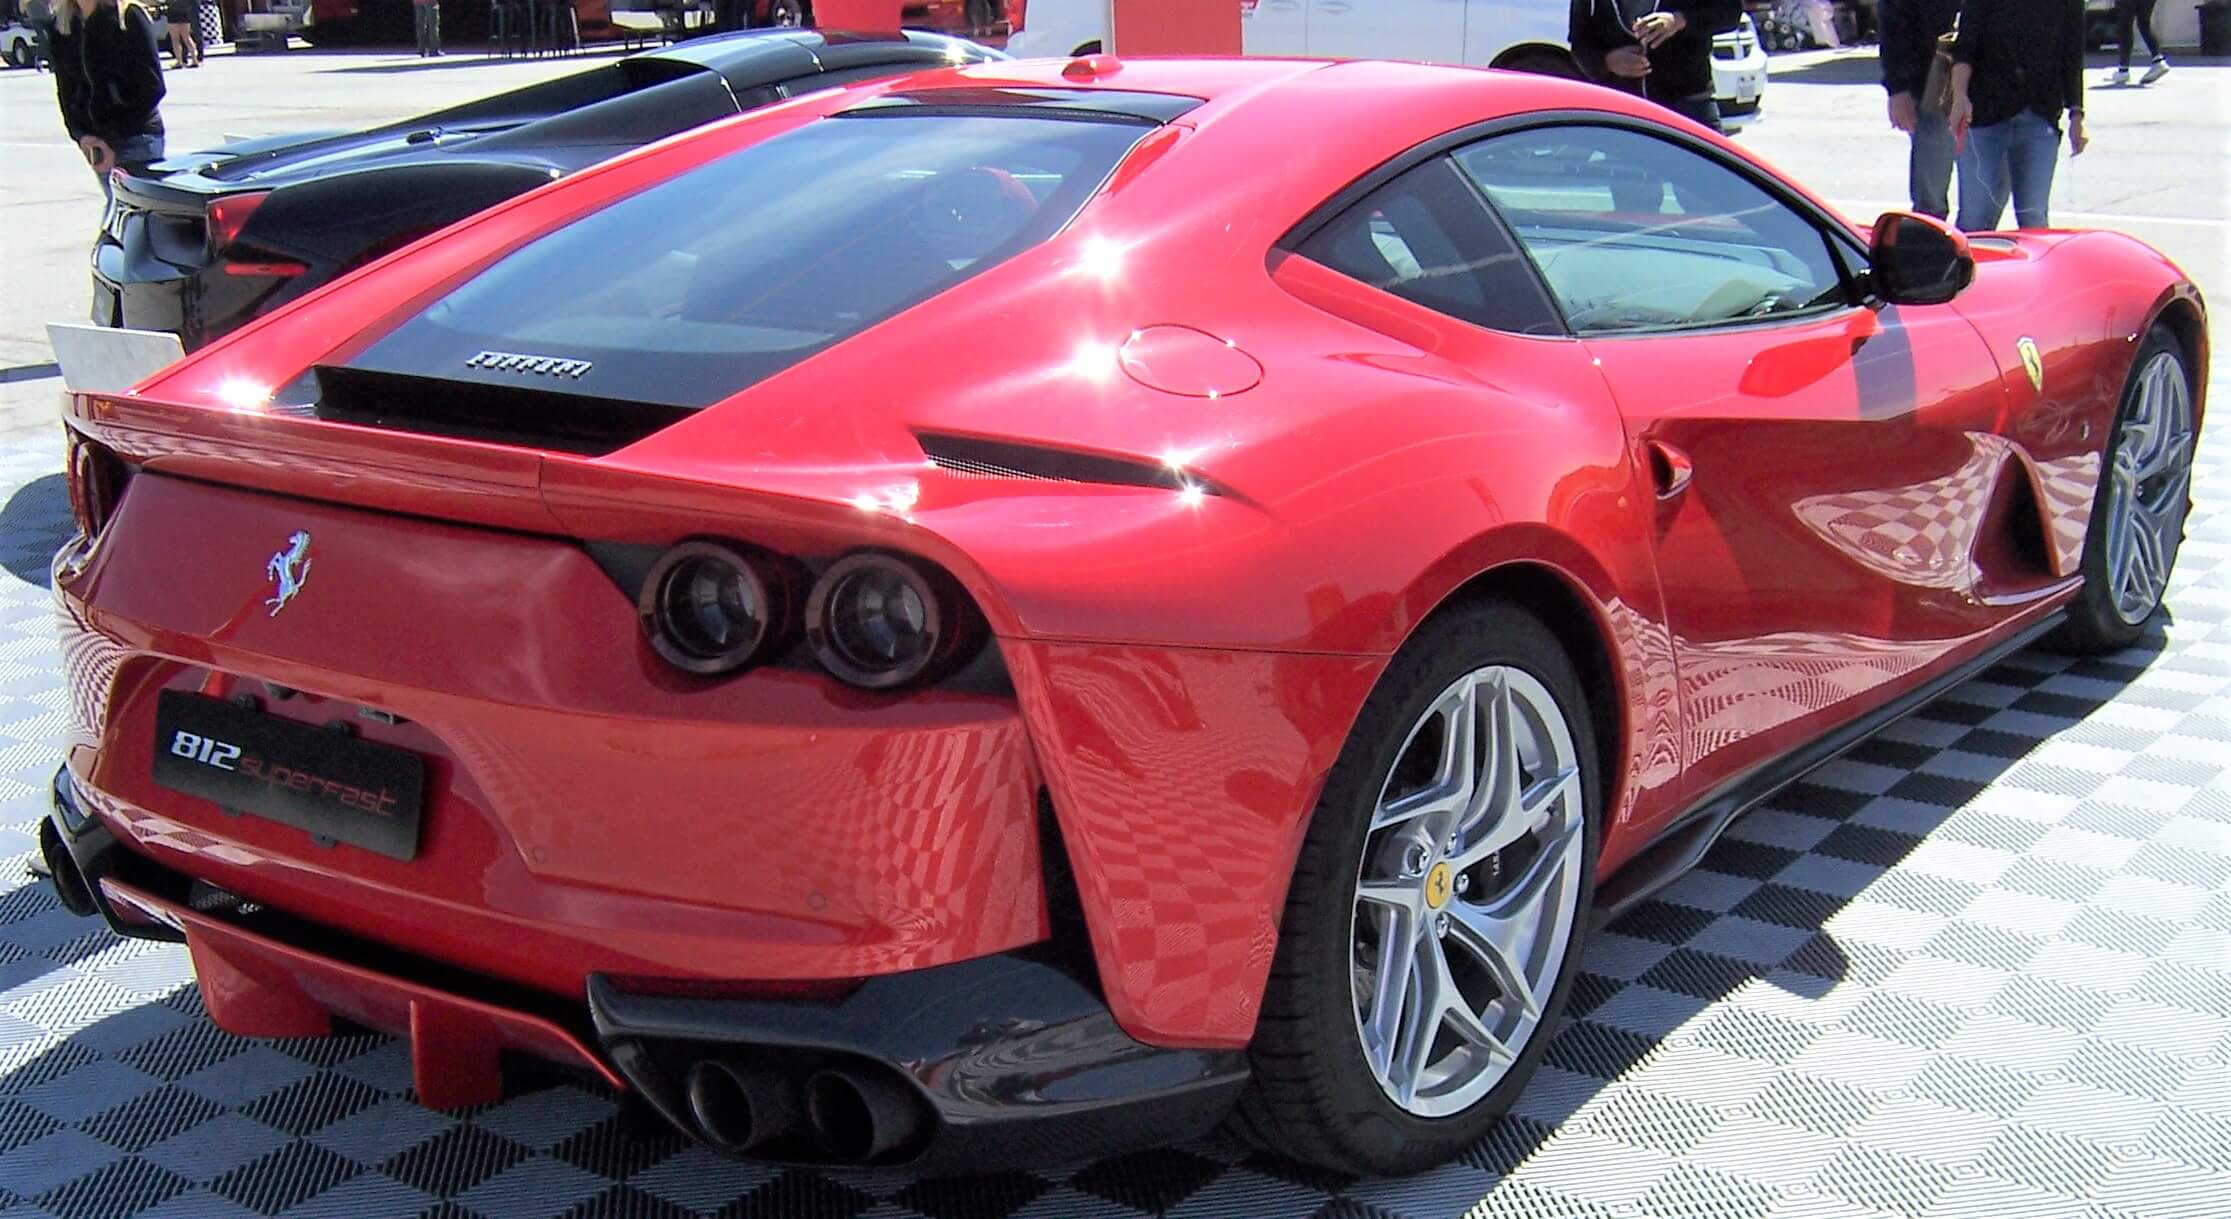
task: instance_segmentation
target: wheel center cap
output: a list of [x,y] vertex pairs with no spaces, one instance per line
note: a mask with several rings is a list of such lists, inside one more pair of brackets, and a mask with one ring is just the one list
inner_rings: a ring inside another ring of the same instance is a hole
[[1426,876],[1424,888],[1424,897],[1429,907],[1437,910],[1445,905],[1450,896],[1453,884],[1453,871],[1445,861],[1436,864]]

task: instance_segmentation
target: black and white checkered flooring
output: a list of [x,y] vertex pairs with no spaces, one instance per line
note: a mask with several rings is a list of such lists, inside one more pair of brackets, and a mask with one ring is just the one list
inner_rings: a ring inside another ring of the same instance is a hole
[[2223,428],[2199,451],[2198,506],[2171,600],[2175,615],[2140,647],[2103,662],[2026,652],[1947,696],[1744,820],[1698,871],[1591,943],[1572,1015],[1516,1113],[1462,1160],[1408,1180],[1348,1180],[1216,1143],[974,1180],[792,1171],[722,1160],[637,1121],[606,1094],[560,1079],[489,1108],[440,1115],[414,1103],[403,1047],[380,1037],[254,1043],[220,1033],[205,1020],[180,949],[125,942],[63,912],[26,874],[64,713],[44,570],[68,519],[52,429],[0,438],[0,1219],[108,1219],[763,1216],[808,1219],[1135,1219],[1140,1215],[1286,1219],[1454,1219],[1459,1216],[2231,1217],[2231,626],[2231,502]]

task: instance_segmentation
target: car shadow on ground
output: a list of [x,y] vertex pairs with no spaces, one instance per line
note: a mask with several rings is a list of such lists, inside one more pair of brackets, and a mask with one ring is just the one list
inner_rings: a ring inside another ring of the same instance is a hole
[[[692,1197],[773,1201],[763,1192],[846,1188],[902,1200],[1052,1181],[1158,1215],[1234,1167],[1300,1188],[1250,1199],[1249,1219],[1347,1215],[1328,1196],[1458,1188],[1488,1197],[1558,1130],[1602,1123],[1630,1130],[1650,1116],[1623,1112],[1626,1096],[1600,1099],[1612,1084],[1669,1044],[1713,1045],[1715,1037],[1758,1037],[1740,1004],[1714,1008],[1741,989],[1762,984],[1815,1000],[1851,977],[1868,985],[1890,966],[1880,949],[1841,942],[1828,927],[1859,893],[1886,904],[1917,899],[1904,890],[1955,883],[1912,873],[1878,886],[1937,829],[2051,736],[1992,731],[1982,725],[2008,707],[2073,726],[2145,672],[2167,644],[2160,620],[2137,646],[2109,658],[2069,661],[2039,653],[2017,656],[1916,712],[1914,731],[1876,736],[1843,756],[1876,774],[1900,776],[1876,796],[1812,779],[1787,788],[1759,810],[1835,823],[1824,839],[1800,851],[1734,829],[1689,876],[1593,934],[1563,1025],[1550,1041],[1539,1076],[1486,1138],[1455,1161],[1471,1170],[1460,1182],[1374,1182],[1289,1161],[1221,1138],[1022,1174],[935,1179],[895,1169],[818,1174],[708,1158],[693,1162]],[[0,1157],[0,1189],[66,1214],[100,1213],[105,1199],[142,1201],[204,1187],[242,1203],[301,1192],[301,1157],[316,1152],[323,1189],[356,1171],[314,1149],[282,1146],[195,1187],[172,1168],[142,1156],[150,1128],[175,1132],[217,1116],[220,1106],[315,1143],[324,1124],[375,1104],[400,1105],[441,1136],[405,1139],[386,1159],[361,1164],[445,1197],[462,1187],[444,1177],[461,1147],[507,1165],[540,1152],[608,1181],[588,1190],[621,1210],[628,1178],[685,1151],[690,1144],[636,1102],[554,1069],[517,1063],[504,1106],[597,1107],[598,1118],[558,1144],[530,1148],[508,1142],[505,1122],[478,1123],[486,1107],[437,1118],[410,1105],[408,1053],[377,1033],[301,1041],[253,1042],[219,1032],[201,1012],[197,989],[189,984],[71,1033],[0,1077],[0,1110],[85,1068],[153,1074],[160,1087],[117,1103],[87,1098],[75,1130],[112,1148],[94,1155],[80,1138],[72,1145],[89,1166],[74,1178],[19,1155]],[[226,1105],[175,1081],[223,1077],[234,1060],[284,1066],[293,1083]],[[74,937],[41,928],[49,962],[17,961],[16,974],[80,964],[113,943],[96,922]],[[1824,857],[1837,868],[1842,895],[1779,880],[1803,857]],[[0,895],[6,923],[60,916],[44,889]],[[2086,678],[2084,697],[2038,690],[2046,671]],[[1972,763],[1955,775],[1921,768],[1948,747]],[[1897,801],[1896,829],[1861,814],[1885,797]],[[1754,1104],[1802,1109],[1804,1093],[1770,1091]],[[36,1115],[23,1133],[55,1134],[71,1124]],[[1706,933],[1725,917],[1743,921]],[[2013,702],[1985,692],[2015,690]]]
[[60,472],[35,479],[18,488],[0,508],[0,538],[8,541],[0,546],[0,567],[24,583],[40,588],[50,587],[49,561],[71,529],[66,479]]

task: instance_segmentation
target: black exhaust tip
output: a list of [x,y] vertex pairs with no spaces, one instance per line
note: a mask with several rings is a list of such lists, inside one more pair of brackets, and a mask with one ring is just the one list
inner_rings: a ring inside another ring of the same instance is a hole
[[805,1088],[807,1122],[817,1143],[828,1159],[840,1163],[867,1163],[913,1141],[923,1125],[919,1099],[903,1083],[879,1074],[827,1068],[808,1077]]
[[740,1154],[796,1125],[799,1110],[795,1092],[788,1082],[775,1075],[737,1068],[708,1058],[691,1066],[686,1079],[686,1093],[690,1112],[707,1142],[724,1151]]
[[41,821],[38,833],[41,857],[60,904],[73,915],[87,917],[96,914],[98,909],[87,880],[64,844],[57,829],[51,821]]

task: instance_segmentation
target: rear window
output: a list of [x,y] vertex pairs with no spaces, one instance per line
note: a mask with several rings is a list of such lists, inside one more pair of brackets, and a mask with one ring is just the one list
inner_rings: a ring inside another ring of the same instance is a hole
[[593,397],[695,407],[718,401],[1044,241],[1069,220],[1148,127],[1125,123],[901,113],[827,119],[760,143],[630,196],[507,255],[360,354],[350,365],[362,370],[544,389]]

